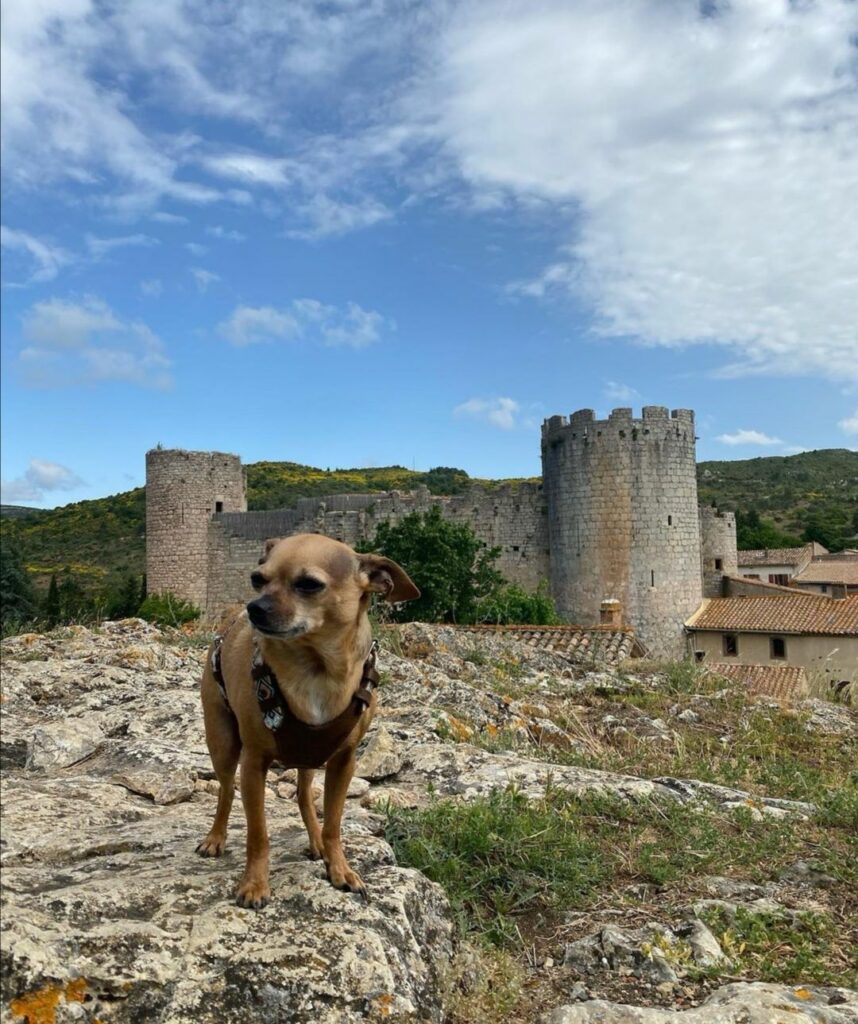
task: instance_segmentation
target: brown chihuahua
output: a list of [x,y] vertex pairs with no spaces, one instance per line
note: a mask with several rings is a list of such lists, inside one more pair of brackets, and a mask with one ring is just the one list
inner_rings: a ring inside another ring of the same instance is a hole
[[[236,895],[239,906],[261,909],[269,900],[269,844],[264,811],[265,779],[272,760],[299,767],[297,800],[309,837],[309,857],[324,860],[329,880],[337,888],[366,895],[364,884],[345,859],[340,837],[340,826],[347,791],[355,767],[355,751],[373,719],[377,696],[364,687],[372,638],[367,613],[370,593],[382,593],[390,603],[418,598],[420,592],[399,564],[376,554],[357,554],[345,544],[321,535],[300,534],[268,543],[258,570],[251,575],[251,585],[260,593],[210,648],[201,686],[207,744],[220,786],[215,820],[207,837],[196,848],[201,856],[220,856],[224,849],[237,763],[241,760],[240,787],[247,823],[246,867]],[[314,767],[306,767],[308,755],[284,749],[283,734],[274,727],[286,717],[294,728],[291,734],[313,746],[314,730],[324,731],[335,719],[344,724],[341,743],[326,753],[323,828],[317,819],[312,792]],[[264,712],[275,705],[274,721]]]

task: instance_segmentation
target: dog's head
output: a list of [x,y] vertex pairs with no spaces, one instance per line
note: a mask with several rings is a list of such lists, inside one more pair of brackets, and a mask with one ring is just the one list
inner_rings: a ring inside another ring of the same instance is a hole
[[402,568],[390,559],[374,554],[358,554],[345,544],[322,535],[299,534],[280,540],[268,541],[258,569],[251,574],[251,585],[261,595],[246,605],[251,625],[265,635],[287,640],[310,634],[341,630],[355,625],[366,611],[370,593],[381,593],[389,603],[416,599],[421,593]]

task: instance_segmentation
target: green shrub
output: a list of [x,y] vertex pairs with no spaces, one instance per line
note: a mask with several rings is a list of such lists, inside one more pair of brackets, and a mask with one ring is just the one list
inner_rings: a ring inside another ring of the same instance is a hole
[[476,620],[481,623],[504,624],[556,625],[560,623],[553,601],[548,592],[547,585],[543,580],[535,593],[529,593],[516,584],[503,584],[478,603],[476,613]]
[[201,610],[192,604],[168,592],[158,594],[149,594],[140,606],[137,613],[143,619],[156,624],[177,627],[185,623],[197,620],[201,615]]

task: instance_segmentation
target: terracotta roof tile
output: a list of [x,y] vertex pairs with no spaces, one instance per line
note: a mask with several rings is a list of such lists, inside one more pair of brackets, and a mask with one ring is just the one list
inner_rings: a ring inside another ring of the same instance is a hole
[[752,694],[768,696],[781,700],[792,700],[805,696],[808,688],[808,678],[803,666],[745,665],[730,663],[710,663],[706,666],[710,672],[743,684]]
[[811,555],[810,545],[805,545],[801,547],[790,548],[741,550],[737,552],[737,564],[742,567],[792,565],[799,565],[810,559]]
[[795,583],[841,583],[858,587],[858,556],[853,555],[835,559],[828,559],[811,562],[800,572],[793,577]]
[[822,595],[797,591],[774,595],[713,598],[706,600],[701,607],[685,624],[691,630],[725,630],[741,632],[794,633],[858,636],[858,595],[838,600]]
[[629,627],[600,626],[584,627],[573,625],[547,626],[529,625],[470,625],[456,627],[459,632],[475,634],[490,632],[505,634],[533,648],[566,656],[579,660],[583,657],[613,665],[618,665],[632,655],[636,644],[635,632]]

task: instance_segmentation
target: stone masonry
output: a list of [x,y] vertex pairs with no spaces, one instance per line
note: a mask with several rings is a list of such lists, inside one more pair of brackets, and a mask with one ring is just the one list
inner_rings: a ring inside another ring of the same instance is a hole
[[655,654],[681,655],[685,649],[683,622],[700,604],[702,592],[693,413],[689,410],[669,411],[662,407],[645,407],[641,419],[633,418],[631,409],[615,409],[607,420],[596,420],[592,410],[580,410],[567,419],[557,415],[544,423],[542,442],[543,476],[548,512],[552,594],[561,615],[575,622],[598,622],[602,599],[619,599],[624,615]]
[[159,450],[147,452],[147,584],[150,592],[170,591],[197,604],[212,619],[227,605],[249,598],[249,578],[265,539],[301,532],[320,532],[352,544],[374,537],[377,526],[438,505],[449,520],[468,524],[487,545],[501,548],[499,567],[506,578],[531,591],[547,580],[561,616],[582,626],[599,623],[601,601],[610,598],[620,601],[623,619],[652,653],[679,657],[686,652],[683,625],[705,594],[716,593],[722,573],[736,571],[735,517],[697,507],[694,418],[692,411],[645,406],[641,419],[633,418],[631,409],[615,409],[607,420],[596,420],[592,409],[547,419],[542,432],[543,484],[524,484],[488,490],[475,486],[461,496],[434,496],[427,490],[301,499],[293,508],[246,512],[245,477],[239,457],[230,454]]

